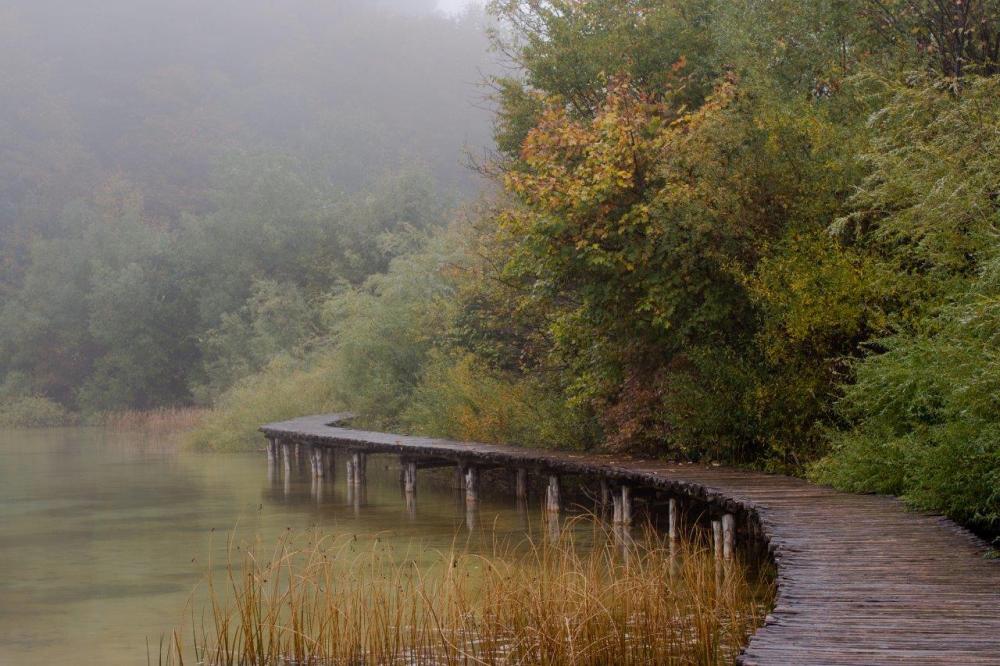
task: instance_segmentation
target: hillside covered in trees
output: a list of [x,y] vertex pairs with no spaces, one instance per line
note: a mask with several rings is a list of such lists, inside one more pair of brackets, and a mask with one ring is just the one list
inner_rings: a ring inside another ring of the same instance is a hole
[[[44,67],[19,96],[42,139],[16,146],[15,158],[40,170],[29,184],[5,178],[2,343],[6,396],[87,411],[201,402],[216,408],[192,440],[205,449],[248,446],[259,422],[328,409],[351,409],[371,425],[466,439],[614,450],[802,473],[849,490],[893,493],[988,533],[1000,531],[1000,8],[996,0],[843,0],[838,2],[675,0],[498,0],[492,4],[491,42],[507,66],[485,73],[494,106],[492,154],[477,169],[495,188],[455,206],[478,182],[442,157],[478,136],[474,116],[456,116],[455,89],[433,82],[467,80],[470,63],[483,61],[480,22],[381,13],[378,20],[407,26],[407,39],[360,40],[358,28],[309,43],[310,57],[261,48],[218,73],[176,64],[153,76],[89,83],[123,87],[171,110],[112,143],[96,137],[112,123],[105,108],[82,120],[60,109],[72,88],[57,68]],[[293,93],[262,74],[289,61],[309,63]],[[354,38],[396,64],[374,73],[346,53]],[[207,165],[231,140],[239,157],[201,175],[192,165]],[[79,164],[115,165],[99,182],[77,182]],[[361,76],[366,94],[339,99],[337,82]],[[402,70],[432,61],[430,81]],[[309,33],[322,22],[305,20],[297,28]],[[355,8],[351,20],[375,20]],[[414,155],[419,166],[395,168]],[[381,104],[397,93],[405,104]]]
[[[329,291],[359,284],[439,223],[450,204],[476,192],[482,180],[464,164],[489,144],[490,119],[477,84],[492,66],[481,14],[452,20],[433,13],[434,2],[318,2],[105,0],[96,8],[75,1],[7,2],[0,11],[0,71],[4,100],[0,115],[0,392],[10,413],[58,418],[59,409],[37,400],[44,397],[75,413],[206,402],[242,374],[258,369],[271,355],[293,347],[315,332],[310,304]],[[270,325],[250,321],[255,313],[269,318]]]

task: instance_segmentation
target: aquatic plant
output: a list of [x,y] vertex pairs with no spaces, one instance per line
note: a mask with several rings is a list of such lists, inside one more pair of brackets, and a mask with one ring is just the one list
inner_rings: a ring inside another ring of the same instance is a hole
[[304,541],[289,535],[266,553],[260,543],[248,548],[232,546],[224,583],[207,577],[209,598],[204,608],[193,610],[190,630],[176,631],[162,648],[160,663],[182,665],[188,658],[210,666],[290,664],[730,664],[751,631],[760,624],[770,597],[771,586],[746,575],[742,565],[715,560],[706,545],[693,538],[670,542],[648,528],[635,537],[588,517],[592,529],[563,529],[558,537],[514,542],[494,537],[486,554],[474,554],[457,545],[424,564],[376,543],[366,548],[353,538],[311,536]]

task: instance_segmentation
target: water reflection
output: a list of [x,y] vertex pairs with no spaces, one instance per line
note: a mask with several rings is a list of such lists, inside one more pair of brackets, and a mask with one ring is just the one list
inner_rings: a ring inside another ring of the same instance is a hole
[[420,470],[412,494],[402,489],[397,459],[370,457],[361,473],[364,483],[346,483],[348,454],[322,460],[323,476],[316,478],[305,447],[277,447],[270,458],[263,453],[228,455],[177,453],[158,442],[140,444],[136,439],[91,428],[0,432],[0,614],[0,663],[79,663],[80,658],[107,666],[146,663],[146,637],[155,648],[163,631],[182,624],[186,605],[210,561],[218,568],[224,563],[227,537],[238,525],[237,540],[271,542],[287,531],[313,527],[401,545],[420,544],[416,552],[446,551],[457,538],[478,550],[483,528],[513,535],[522,534],[537,506],[513,504],[509,488],[480,493],[473,512],[463,499],[457,507],[452,468]]
[[[132,437],[82,428],[0,433],[0,607],[0,664],[43,663],[93,663],[105,666],[146,663],[146,637],[155,648],[163,631],[185,624],[187,603],[203,593],[197,586],[210,562],[218,570],[225,566],[228,536],[238,526],[235,541],[271,543],[289,531],[318,527],[324,531],[394,545],[418,566],[433,561],[456,542],[474,552],[489,552],[495,535],[519,539],[531,529],[554,538],[564,531],[572,502],[564,498],[563,513],[541,510],[548,494],[541,477],[529,494],[525,477],[502,469],[483,473],[483,478],[449,467],[419,470],[409,480],[398,458],[315,452],[304,446],[276,446],[271,453],[223,455],[176,452],[158,442],[140,444]],[[615,536],[626,550],[633,536],[626,530]]]

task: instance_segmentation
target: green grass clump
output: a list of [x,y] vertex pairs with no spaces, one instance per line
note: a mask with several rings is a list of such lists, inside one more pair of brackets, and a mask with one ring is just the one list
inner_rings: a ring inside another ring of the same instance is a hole
[[0,402],[0,427],[43,427],[71,425],[77,421],[76,416],[62,406],[48,398],[37,396],[8,398]]

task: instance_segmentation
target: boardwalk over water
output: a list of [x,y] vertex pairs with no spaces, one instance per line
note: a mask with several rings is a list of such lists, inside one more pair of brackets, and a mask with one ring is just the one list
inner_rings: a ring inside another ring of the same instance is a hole
[[617,456],[595,455],[451,441],[363,431],[333,426],[339,415],[319,415],[263,426],[262,432],[278,441],[372,453],[397,454],[406,457],[453,461],[462,465],[501,466],[540,473],[602,477],[637,488],[656,488],[737,516],[741,529],[750,523],[760,526],[778,567],[778,594],[775,608],[765,625],[753,636],[740,661],[746,665],[871,664],[976,664],[1000,666],[1000,561],[983,559],[986,544],[947,519],[907,511],[899,501],[888,497],[845,494],[790,477],[723,468],[675,464]]

